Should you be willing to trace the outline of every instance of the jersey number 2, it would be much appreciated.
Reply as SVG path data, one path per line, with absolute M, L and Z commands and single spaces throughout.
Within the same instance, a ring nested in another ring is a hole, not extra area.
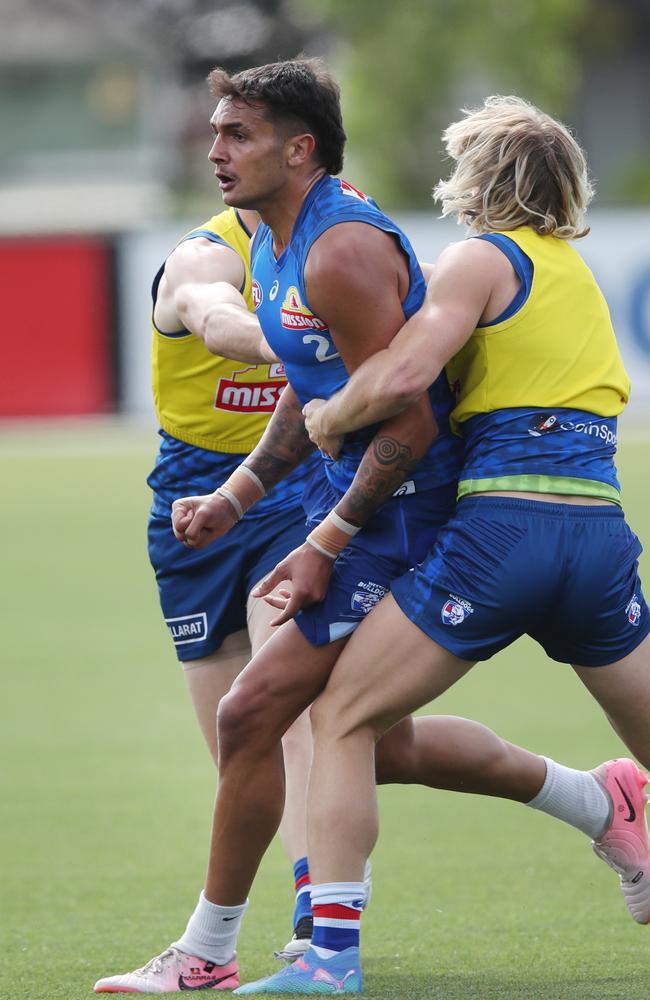
M 303 336 L 303 343 L 308 344 L 313 342 L 317 344 L 315 359 L 319 362 L 324 362 L 338 358 L 340 356 L 338 352 L 334 351 L 328 354 L 328 350 L 331 345 L 327 338 L 321 335 L 313 334 Z

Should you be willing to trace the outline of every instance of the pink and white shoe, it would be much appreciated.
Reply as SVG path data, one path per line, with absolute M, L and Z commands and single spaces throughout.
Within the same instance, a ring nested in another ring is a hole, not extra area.
M 650 924 L 650 838 L 646 817 L 646 804 L 649 797 L 643 792 L 649 778 L 631 759 L 615 759 L 602 764 L 591 772 L 612 802 L 612 814 L 610 824 L 606 831 L 592 843 L 595 853 L 619 874 L 622 892 L 631 915 L 635 921 L 641 924 Z
M 239 972 L 237 963 L 234 959 L 225 965 L 219 965 L 194 956 L 187 955 L 172 946 L 160 955 L 153 958 L 143 967 L 132 972 L 101 979 L 94 986 L 94 992 L 129 993 L 165 993 L 189 990 L 233 989 L 239 986 Z

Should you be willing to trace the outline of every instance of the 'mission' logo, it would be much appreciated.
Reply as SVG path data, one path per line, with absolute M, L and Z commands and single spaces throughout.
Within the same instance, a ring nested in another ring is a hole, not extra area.
M 281 308 L 281 323 L 283 328 L 291 330 L 327 330 L 327 325 L 320 319 L 311 313 L 302 303 L 298 290 L 295 286 L 291 286 L 287 292 Z
M 277 381 L 258 381 L 244 382 L 235 380 L 244 372 L 234 372 L 232 378 L 221 378 L 218 383 L 214 407 L 219 410 L 233 412 L 249 412 L 272 413 L 286 384 L 284 366 L 280 364 L 269 365 L 269 378 Z

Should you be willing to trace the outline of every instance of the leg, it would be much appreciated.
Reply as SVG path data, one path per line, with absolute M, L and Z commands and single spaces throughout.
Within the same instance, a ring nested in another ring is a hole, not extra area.
M 246 632 L 242 630 L 226 637 L 221 646 L 214 654 L 200 659 L 187 661 L 183 664 L 186 682 L 203 735 L 216 765 L 218 761 L 217 756 L 217 729 L 216 722 L 218 705 L 221 699 L 230 689 L 235 679 L 250 659 L 250 644 Z
M 378 826 L 375 790 L 374 753 L 377 738 L 411 711 L 441 694 L 471 668 L 472 664 L 459 659 L 429 638 L 406 618 L 392 596 L 386 596 L 368 617 L 368 621 L 352 637 L 336 665 L 326 690 L 313 707 L 314 753 L 308 805 L 310 854 L 315 868 L 314 882 L 361 881 L 365 861 L 374 847 Z
M 574 666 L 575 672 L 587 689 L 602 707 L 615 730 L 629 749 L 646 768 L 650 768 L 650 634 L 632 652 L 622 659 L 605 667 L 586 667 Z
M 645 787 L 648 778 L 631 760 L 617 759 L 603 764 L 592 773 L 611 801 L 610 819 L 606 830 L 592 843 L 596 854 L 617 872 L 626 904 L 634 920 L 642 924 L 650 924 L 650 836 L 647 828 Z M 650 636 L 646 636 L 636 649 L 619 661 L 604 667 L 574 667 L 576 673 L 604 710 L 613 727 L 627 746 L 647 769 L 650 765 L 650 674 Z
M 222 700 L 218 715 L 220 778 L 215 808 L 209 866 L 205 892 L 206 899 L 227 906 L 241 904 L 247 897 L 260 861 L 280 822 L 284 799 L 284 776 L 281 741 L 285 731 L 321 690 L 345 640 L 314 648 L 305 639 L 295 623 L 289 621 L 268 641 L 238 678 L 229 694 Z
M 409 716 L 382 736 L 377 744 L 375 758 L 377 783 L 420 784 L 434 788 L 501 797 L 525 803 L 531 802 L 544 783 L 546 768 L 543 758 L 506 741 L 482 724 L 464 718 L 445 716 Z
M 288 857 L 292 864 L 307 854 L 306 837 L 306 794 L 312 755 L 312 741 L 309 714 L 306 709 L 293 723 L 282 738 L 286 788 L 284 813 L 280 824 L 279 835 Z M 277 614 L 276 610 L 262 600 L 249 597 L 247 610 L 248 628 L 253 656 L 275 632 L 269 623 Z M 281 583 L 278 589 L 288 585 Z
M 295 900 L 291 923 L 292 931 L 291 938 L 276 956 L 289 960 L 297 957 L 306 950 L 312 935 L 312 920 L 309 867 L 307 855 L 306 804 L 307 788 L 312 756 L 312 742 L 309 712 L 307 708 L 289 728 L 282 738 L 285 782 L 285 803 L 279 830 L 279 836 L 293 869 Z M 263 600 L 249 596 L 247 611 L 248 629 L 254 655 L 275 630 L 269 624 L 278 612 Z M 285 583 L 278 588 L 286 587 Z

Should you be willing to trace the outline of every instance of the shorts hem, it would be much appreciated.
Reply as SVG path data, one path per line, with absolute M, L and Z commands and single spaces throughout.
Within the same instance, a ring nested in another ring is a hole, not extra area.
M 577 667 L 596 668 L 609 666 L 620 661 L 622 659 L 633 652 L 644 640 L 650 633 L 650 621 L 645 629 L 640 631 L 635 637 L 635 641 L 629 644 L 629 648 L 617 655 L 615 659 L 598 657 L 590 658 L 591 662 L 583 661 L 579 662 L 574 658 L 567 660 L 561 660 L 557 662 L 566 662 Z M 556 659 L 555 656 L 550 658 Z M 552 656 L 548 652 L 547 655 Z

